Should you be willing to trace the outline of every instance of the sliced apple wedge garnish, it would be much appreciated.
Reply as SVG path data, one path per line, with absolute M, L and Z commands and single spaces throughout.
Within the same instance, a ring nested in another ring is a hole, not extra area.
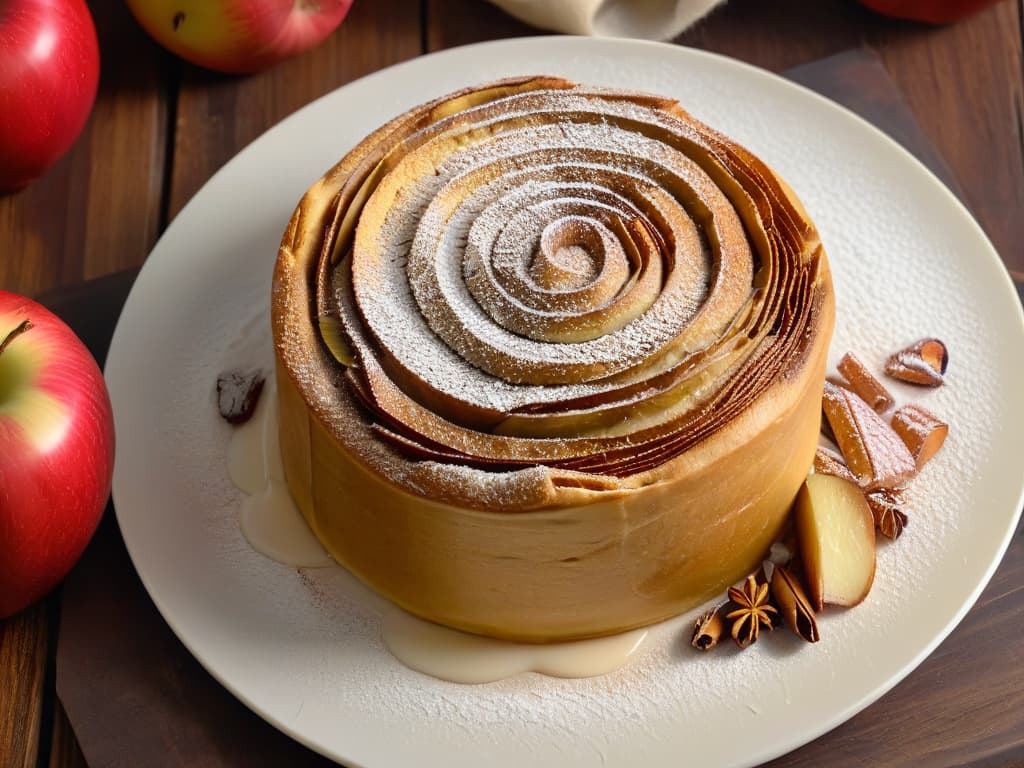
M 875 527 L 873 517 L 863 494 L 857 485 L 842 478 L 823 474 L 813 474 L 807 478 L 797 497 L 795 508 L 795 522 L 810 601 L 817 611 L 827 604 L 846 606 L 857 605 L 866 597 L 872 585 L 875 571 Z

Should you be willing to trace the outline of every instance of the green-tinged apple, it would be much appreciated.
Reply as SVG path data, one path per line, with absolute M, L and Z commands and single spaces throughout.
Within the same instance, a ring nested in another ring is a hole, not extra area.
M 318 44 L 340 25 L 353 0 L 125 0 L 142 27 L 158 42 L 172 52 L 200 66 L 227 73 L 245 73 L 259 71 Z
M 111 407 L 103 377 L 91 354 L 68 326 L 41 305 L 18 295 L 0 290 L 0 618 L 9 616 L 42 597 L 61 581 L 81 555 L 97 526 L 109 496 L 114 460 L 114 431 Z

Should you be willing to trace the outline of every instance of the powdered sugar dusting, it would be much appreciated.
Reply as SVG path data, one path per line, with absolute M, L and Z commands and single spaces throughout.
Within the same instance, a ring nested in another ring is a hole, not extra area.
M 551 225 L 577 218 L 599 226 L 608 263 L 626 265 L 623 247 L 608 229 L 609 223 L 646 219 L 649 208 L 678 207 L 675 197 L 656 193 L 670 179 L 699 197 L 714 214 L 707 224 L 714 233 L 736 219 L 720 190 L 695 163 L 670 146 L 629 129 L 605 122 L 574 124 L 556 116 L 571 109 L 665 125 L 664 115 L 628 102 L 606 102 L 573 94 L 543 94 L 554 106 L 526 118 L 555 114 L 555 123 L 508 130 L 434 162 L 435 146 L 447 147 L 445 134 L 427 143 L 402 162 L 420 172 L 397 190 L 386 180 L 370 199 L 366 211 L 389 202 L 380 230 L 365 232 L 361 223 L 352 266 L 354 292 L 367 327 L 399 364 L 436 390 L 454 398 L 507 412 L 541 400 L 551 402 L 592 393 L 596 387 L 582 382 L 634 367 L 680 336 L 709 295 L 712 259 L 688 212 L 662 211 L 659 219 L 670 223 L 669 241 L 676 244 L 675 253 L 650 255 L 679 275 L 616 326 L 577 343 L 549 343 L 544 330 L 564 318 L 607 308 L 627 283 L 625 270 L 598 274 L 608 285 L 586 283 L 577 306 L 555 311 L 548 291 L 529 278 L 529 267 L 542 255 L 542 235 Z M 533 386 L 517 381 L 540 369 L 557 371 L 553 385 Z M 745 273 L 752 275 L 751 256 L 744 242 L 742 252 L 725 251 L 729 263 L 746 259 Z M 691 349 L 709 342 L 711 338 L 694 338 Z M 401 164 L 390 174 L 404 180 Z M 383 258 L 367 259 L 366 253 L 382 254 Z

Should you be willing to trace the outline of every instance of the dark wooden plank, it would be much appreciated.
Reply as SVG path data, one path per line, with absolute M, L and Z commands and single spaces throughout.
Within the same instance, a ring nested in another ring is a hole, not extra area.
M 136 25 L 121 0 L 94 0 L 90 2 L 101 45 L 101 74 L 98 98 L 88 124 L 71 151 L 42 177 L 18 193 L 0 198 L 0 288 L 32 296 L 54 286 L 69 284 L 142 263 L 156 237 L 162 181 L 166 121 L 163 79 L 164 56 Z
M 129 269 L 89 281 L 56 288 L 46 292 L 37 297 L 40 302 L 64 319 L 92 353 L 101 367 L 103 367 L 113 331 L 128 293 L 138 274 L 138 269 Z
M 5 620 L 0 619 L 0 714 L 0 766 L 7 768 L 33 768 L 36 764 L 44 699 L 48 628 L 48 618 L 45 602 L 27 609 Z
M 909 27 L 891 34 L 881 51 L 885 63 L 907 98 L 908 102 L 964 189 L 966 204 L 990 237 L 1008 267 L 1020 273 L 1024 268 L 1024 155 L 1021 132 L 1021 116 L 1024 111 L 1024 80 L 1022 76 L 1021 21 L 1018 3 L 1008 0 L 957 24 L 935 29 Z
M 242 148 L 286 116 L 318 97 L 350 81 L 394 63 L 416 56 L 421 52 L 421 32 L 419 8 L 406 0 L 375 0 L 371 2 L 356 2 L 338 30 L 318 47 L 262 73 L 246 77 L 222 76 L 181 63 L 181 85 L 177 100 L 172 180 L 168 211 L 172 218 L 211 175 Z
M 88 768 L 87 764 L 76 739 L 74 733 L 63 706 L 58 702 L 56 707 L 50 746 L 50 758 L 48 764 L 49 768 Z
M 427 18 L 426 42 L 429 52 L 482 41 L 541 34 L 545 33 L 516 19 L 494 6 L 474 0 L 426 0 Z

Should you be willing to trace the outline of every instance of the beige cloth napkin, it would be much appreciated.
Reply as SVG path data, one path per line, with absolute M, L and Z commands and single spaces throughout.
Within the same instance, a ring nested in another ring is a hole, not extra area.
M 704 15 L 723 0 L 491 0 L 497 5 L 518 18 L 534 26 L 570 34 L 610 37 L 631 37 L 661 40 L 673 38 Z

